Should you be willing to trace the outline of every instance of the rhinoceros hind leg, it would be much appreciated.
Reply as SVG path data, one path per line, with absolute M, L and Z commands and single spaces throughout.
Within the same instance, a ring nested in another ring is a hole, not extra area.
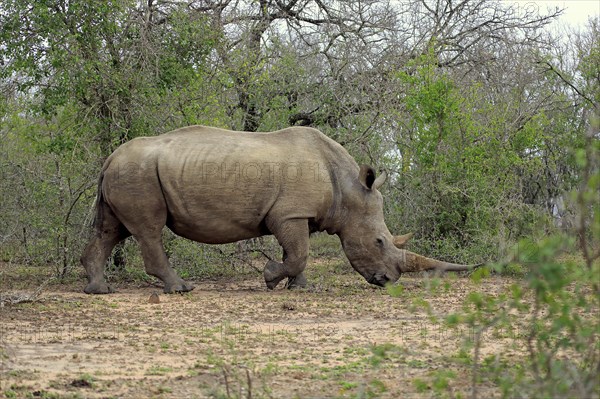
M 104 270 L 106 262 L 116 244 L 130 235 L 129 231 L 125 228 L 106 204 L 101 203 L 99 206 L 97 220 L 94 234 L 87 246 L 81 258 L 81 262 L 86 271 L 88 279 L 88 283 L 83 292 L 89 294 L 107 294 L 115 291 L 106 283 L 104 275 Z
M 190 291 L 194 288 L 192 284 L 186 282 L 178 276 L 169 263 L 162 244 L 162 240 L 159 236 L 150 238 L 144 237 L 136 237 L 140 245 L 145 267 L 147 274 L 157 277 L 164 283 L 164 293 L 186 292 Z
M 307 220 L 301 219 L 295 219 L 269 225 L 270 230 L 275 236 L 282 247 L 285 255 L 282 263 L 269 260 L 264 268 L 264 277 L 267 288 L 274 289 L 285 277 L 293 278 L 301 274 L 306 266 L 308 255 L 309 243 L 308 224 Z

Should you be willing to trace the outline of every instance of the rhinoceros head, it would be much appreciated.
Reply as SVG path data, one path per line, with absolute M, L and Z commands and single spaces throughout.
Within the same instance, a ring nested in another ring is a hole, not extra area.
M 361 165 L 357 181 L 353 182 L 344 192 L 344 206 L 345 212 L 339 234 L 344 251 L 353 268 L 365 278 L 371 284 L 382 286 L 389 282 L 395 282 L 403 272 L 409 272 L 434 269 L 446 271 L 459 271 L 468 270 L 475 267 L 450 263 L 428 258 L 402 249 L 405 243 L 412 235 L 392 236 L 385 223 L 383 213 L 383 199 L 381 194 L 378 190 L 385 181 L 386 177 L 385 173 L 377 177 L 374 170 L 369 166 Z

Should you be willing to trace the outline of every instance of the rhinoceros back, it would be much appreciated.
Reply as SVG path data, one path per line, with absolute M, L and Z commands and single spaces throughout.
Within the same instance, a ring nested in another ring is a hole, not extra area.
M 135 139 L 119 148 L 107 161 L 105 176 L 120 176 L 120 183 L 128 186 L 126 191 L 138 199 L 150 195 L 161 196 L 166 209 L 166 224 L 177 234 L 198 241 L 208 243 L 224 243 L 269 234 L 264 218 L 301 218 L 317 220 L 325 215 L 331 202 L 332 193 L 327 161 L 320 150 L 324 136 L 314 129 L 293 128 L 271 133 L 247 133 L 197 126 L 177 130 L 160 136 Z M 107 183 L 114 195 L 127 195 L 114 180 Z

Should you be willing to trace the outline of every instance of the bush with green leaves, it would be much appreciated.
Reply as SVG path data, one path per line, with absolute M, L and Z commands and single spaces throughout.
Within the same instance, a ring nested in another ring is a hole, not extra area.
M 472 368 L 471 397 L 478 397 L 479 385 L 483 382 L 493 383 L 501 390 L 503 397 L 573 397 L 590 398 L 600 396 L 600 280 L 600 199 L 598 195 L 600 187 L 600 142 L 593 133 L 587 135 L 584 147 L 575 151 L 583 180 L 580 188 L 571 194 L 571 198 L 577 205 L 579 223 L 574 229 L 550 235 L 541 239 L 522 239 L 513 249 L 509 260 L 475 272 L 473 278 L 477 281 L 493 271 L 500 271 L 517 263 L 525 272 L 524 278 L 513 283 L 508 291 L 498 295 L 475 291 L 469 293 L 461 311 L 447 316 L 446 323 L 451 327 L 464 326 L 474 333 L 468 335 L 461 353 L 472 353 L 467 358 Z M 509 335 L 523 356 L 494 353 L 482 359 L 480 349 L 490 337 L 501 337 Z M 594 121 L 589 132 L 596 132 L 600 126 Z

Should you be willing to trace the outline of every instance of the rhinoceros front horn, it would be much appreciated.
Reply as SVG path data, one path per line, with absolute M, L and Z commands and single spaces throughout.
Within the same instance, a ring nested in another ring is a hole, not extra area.
M 401 273 L 410 272 L 414 272 L 430 270 L 449 271 L 470 271 L 484 264 L 468 265 L 457 264 L 429 258 L 406 250 L 401 250 L 401 258 L 398 266 Z

